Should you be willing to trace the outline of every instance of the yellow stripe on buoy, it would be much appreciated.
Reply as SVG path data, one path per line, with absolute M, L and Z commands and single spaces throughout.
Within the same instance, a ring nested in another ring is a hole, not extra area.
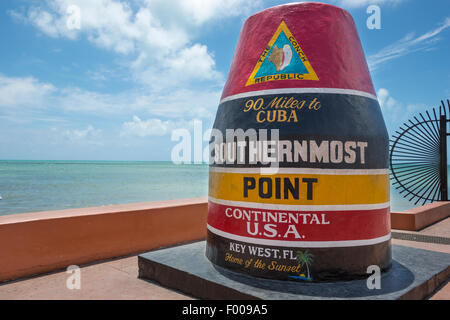
M 251 173 L 211 172 L 209 176 L 209 184 L 210 196 L 217 199 L 236 201 L 254 202 L 271 204 L 304 205 L 344 205 L 385 203 L 389 201 L 389 174 L 383 174 L 361 175 L 362 174 L 350 175 L 290 174 L 263 175 Z

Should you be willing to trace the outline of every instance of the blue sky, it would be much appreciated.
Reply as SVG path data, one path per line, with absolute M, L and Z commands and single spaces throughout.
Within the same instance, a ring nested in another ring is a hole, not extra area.
M 203 131 L 211 126 L 242 24 L 248 16 L 265 8 L 287 2 L 267 0 L 252 1 L 236 0 L 149 0 L 145 1 L 91 0 L 45 0 L 41 1 L 1 0 L 0 5 L 0 40 L 2 44 L 0 54 L 0 159 L 111 160 L 170 160 L 171 151 L 176 142 L 170 140 L 172 130 L 178 128 L 192 128 L 193 118 L 202 121 Z M 390 133 L 411 116 L 439 104 L 441 99 L 450 97 L 450 3 L 446 0 L 360 0 L 335 0 L 326 2 L 343 7 L 351 13 L 356 23 L 388 129 Z M 369 16 L 365 11 L 370 4 L 377 4 L 381 10 L 381 30 L 369 30 L 365 22 Z M 80 8 L 80 29 L 67 27 L 68 16 L 67 9 L 71 4 Z

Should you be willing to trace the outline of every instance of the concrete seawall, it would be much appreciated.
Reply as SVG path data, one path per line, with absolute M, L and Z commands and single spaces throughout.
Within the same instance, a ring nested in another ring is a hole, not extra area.
M 417 231 L 422 229 L 436 222 L 444 219 L 450 216 L 450 202 L 433 202 L 425 205 L 401 212 L 391 212 L 391 228 L 395 229 L 413 231 Z
M 206 235 L 206 224 L 208 203 L 206 197 L 200 198 L 127 204 L 53 211 L 29 213 L 0 216 L 0 282 L 16 279 L 57 270 L 72 265 L 80 265 L 111 258 L 119 257 L 152 250 L 158 248 L 204 239 Z M 419 230 L 449 216 L 450 212 L 450 202 L 437 202 L 402 212 L 391 212 L 392 229 L 405 230 Z
M 139 203 L 75 209 L 9 215 L 0 217 L 0 282 L 52 271 L 72 265 L 79 265 L 110 258 L 122 256 L 191 241 L 204 239 L 206 234 L 207 198 L 196 198 L 168 201 Z

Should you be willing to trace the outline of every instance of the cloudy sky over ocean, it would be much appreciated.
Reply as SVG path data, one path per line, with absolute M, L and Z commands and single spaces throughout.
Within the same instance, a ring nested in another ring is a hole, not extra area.
M 204 130 L 211 127 L 242 24 L 248 16 L 265 8 L 286 2 L 267 0 L 250 1 L 240 0 L 149 0 L 145 1 L 91 0 L 52 0 L 38 1 L 4 0 L 0 2 L 0 38 L 2 42 L 0 53 L 0 159 L 170 160 L 171 150 L 176 143 L 171 140 L 171 130 L 178 128 L 191 128 L 193 119 L 201 120 Z M 409 117 L 439 104 L 441 99 L 450 98 L 450 8 L 448 0 L 425 1 L 421 0 L 336 0 L 327 2 L 347 9 L 355 20 L 388 129 L 390 133 Z M 369 30 L 366 23 L 370 15 L 366 10 L 370 4 L 379 5 L 381 12 L 381 30 Z M 80 27 L 67 19 L 73 15 L 74 5 L 80 10 Z

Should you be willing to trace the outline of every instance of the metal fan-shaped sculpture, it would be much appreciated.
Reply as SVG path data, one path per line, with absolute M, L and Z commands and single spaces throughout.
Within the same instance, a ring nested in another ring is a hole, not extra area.
M 393 179 L 393 186 L 406 198 L 410 201 L 415 201 L 415 205 L 421 201 L 423 204 L 440 200 L 448 201 L 447 178 L 447 124 L 450 120 L 450 103 L 447 99 L 447 108 L 442 100 L 439 109 L 439 116 L 433 107 L 432 112 L 426 111 L 424 116 L 421 112 L 418 117 L 414 116 L 414 120 L 410 120 L 404 123 L 400 128 L 401 131 L 396 131 L 393 136 L 394 140 L 391 140 L 390 155 L 391 181 Z

